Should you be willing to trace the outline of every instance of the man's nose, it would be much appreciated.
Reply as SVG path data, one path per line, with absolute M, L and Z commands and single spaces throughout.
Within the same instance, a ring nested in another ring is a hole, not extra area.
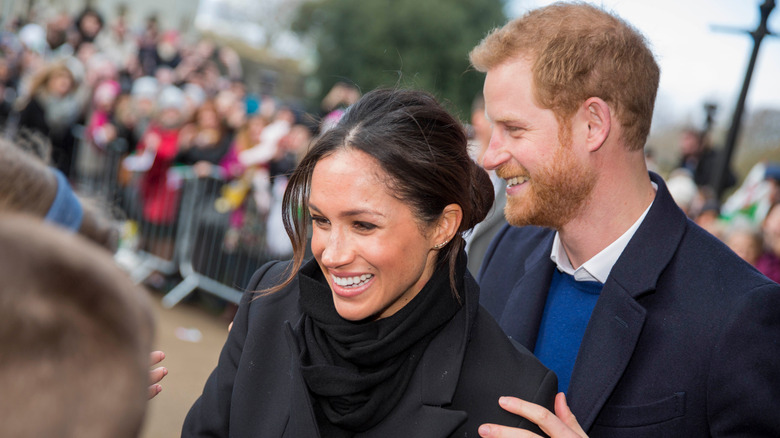
M 504 163 L 510 158 L 510 154 L 505 150 L 502 139 L 500 138 L 500 134 L 497 129 L 494 128 L 487 148 L 483 156 L 482 163 L 483 167 L 488 170 L 494 170 Z

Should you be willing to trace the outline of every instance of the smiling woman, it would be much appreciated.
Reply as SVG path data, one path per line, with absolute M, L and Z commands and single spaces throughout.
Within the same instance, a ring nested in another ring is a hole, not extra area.
M 291 177 L 284 197 L 285 226 L 294 246 L 294 260 L 267 264 L 255 274 L 243 299 L 217 367 L 185 421 L 183 436 L 346 437 L 423 436 L 427 437 L 476 436 L 480 424 L 490 422 L 533 428 L 526 420 L 500 409 L 498 400 L 501 395 L 512 395 L 551 408 L 558 380 L 526 350 L 515 346 L 479 305 L 479 288 L 467 269 L 462 234 L 484 218 L 494 199 L 489 176 L 468 157 L 464 128 L 429 94 L 417 91 L 379 90 L 368 93 L 348 110 L 340 122 L 317 140 Z M 303 260 L 310 218 L 312 260 Z
M 392 315 L 412 299 L 423 287 L 433 273 L 437 250 L 433 249 L 437 243 L 449 240 L 457 230 L 462 212 L 457 204 L 451 204 L 434 229 L 427 224 L 418 224 L 413 212 L 409 207 L 386 190 L 379 189 L 388 177 L 370 155 L 353 149 L 344 149 L 324 158 L 314 167 L 309 205 L 313 224 L 312 251 L 332 291 L 335 308 L 342 318 L 353 321 L 384 318 Z

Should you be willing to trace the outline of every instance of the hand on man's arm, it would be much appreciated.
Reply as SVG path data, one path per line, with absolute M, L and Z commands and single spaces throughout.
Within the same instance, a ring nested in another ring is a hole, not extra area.
M 501 397 L 498 404 L 505 410 L 528 419 L 539 427 L 552 438 L 587 438 L 587 434 L 583 430 L 570 410 L 563 393 L 558 393 L 555 399 L 555 414 L 541 406 L 513 397 Z M 536 433 L 525 430 L 493 424 L 483 424 L 479 429 L 480 436 L 484 438 L 506 438 L 539 437 Z

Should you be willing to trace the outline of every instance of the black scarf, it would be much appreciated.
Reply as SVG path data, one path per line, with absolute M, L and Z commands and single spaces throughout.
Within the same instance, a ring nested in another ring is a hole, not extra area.
M 367 430 L 377 424 L 394 408 L 405 392 L 414 370 L 431 339 L 457 312 L 461 306 L 451 291 L 448 266 L 438 266 L 431 278 L 418 295 L 392 316 L 380 320 L 352 322 L 341 318 L 335 309 L 331 291 L 317 263 L 313 259 L 300 270 L 300 305 L 304 315 L 303 322 L 297 335 L 301 353 L 302 375 L 316 403 L 315 410 L 324 415 L 329 425 L 320 424 L 327 429 L 332 425 L 343 430 L 359 432 Z M 456 271 L 456 286 L 462 295 L 466 266 L 465 257 L 461 256 L 458 260 Z

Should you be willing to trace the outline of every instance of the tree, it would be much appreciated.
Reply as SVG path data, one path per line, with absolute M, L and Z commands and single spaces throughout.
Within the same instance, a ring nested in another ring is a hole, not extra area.
M 428 90 L 443 100 L 450 101 L 453 109 L 467 116 L 473 98 L 481 91 L 483 75 L 473 70 L 468 63 L 468 53 L 489 31 L 506 22 L 503 0 L 317 0 L 303 4 L 294 26 L 295 30 L 316 42 L 319 64 L 316 77 L 320 80 L 323 95 L 338 81 L 353 83 L 364 92 L 380 86 L 400 86 Z

